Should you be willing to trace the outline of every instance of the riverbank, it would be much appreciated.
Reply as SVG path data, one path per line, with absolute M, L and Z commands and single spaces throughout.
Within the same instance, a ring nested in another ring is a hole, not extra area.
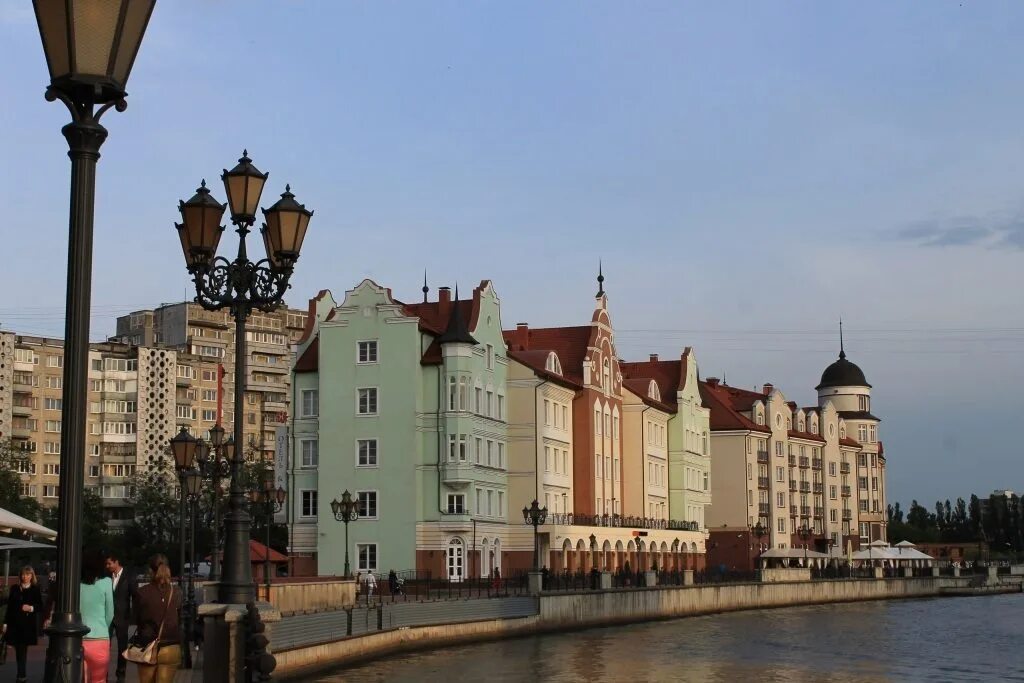
M 278 665 L 275 677 L 287 679 L 307 679 L 313 672 L 353 664 L 393 653 L 544 633 L 737 611 L 835 603 L 932 597 L 958 597 L 969 595 L 978 582 L 970 577 L 911 578 L 835 580 L 785 583 L 745 583 L 564 593 L 545 593 L 535 598 L 535 615 L 397 628 L 289 649 L 275 651 Z M 991 584 L 986 591 L 1021 593 L 1021 580 Z

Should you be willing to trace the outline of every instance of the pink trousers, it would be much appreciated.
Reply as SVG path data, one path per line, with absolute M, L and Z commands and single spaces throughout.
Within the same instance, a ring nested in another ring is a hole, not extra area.
M 106 683 L 108 674 L 110 654 L 110 639 L 84 639 L 83 644 L 85 667 L 84 683 Z

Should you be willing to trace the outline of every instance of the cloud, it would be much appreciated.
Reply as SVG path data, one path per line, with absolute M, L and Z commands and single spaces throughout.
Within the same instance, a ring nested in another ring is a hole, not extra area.
M 974 217 L 938 218 L 917 221 L 896 230 L 889 235 L 891 239 L 914 244 L 925 247 L 953 247 L 976 246 L 987 248 L 1010 248 L 1024 250 L 1024 215 L 1018 215 L 1011 218 L 999 217 L 980 218 Z

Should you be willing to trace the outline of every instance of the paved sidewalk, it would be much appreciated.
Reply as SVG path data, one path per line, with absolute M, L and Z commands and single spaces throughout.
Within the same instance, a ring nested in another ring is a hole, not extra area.
M 42 680 L 44 668 L 45 653 L 47 638 L 42 637 L 38 646 L 29 648 L 28 657 L 28 682 L 36 683 Z M 175 683 L 201 683 L 202 679 L 201 669 L 202 653 L 193 651 L 193 670 L 179 670 L 175 678 Z M 16 667 L 15 654 L 13 648 L 8 648 L 8 656 L 6 664 L 0 666 L 0 683 L 14 683 L 16 679 Z M 138 683 L 137 668 L 136 664 L 128 663 L 127 668 L 127 683 Z M 112 643 L 111 652 L 111 660 L 108 681 L 115 682 L 116 654 L 115 647 Z

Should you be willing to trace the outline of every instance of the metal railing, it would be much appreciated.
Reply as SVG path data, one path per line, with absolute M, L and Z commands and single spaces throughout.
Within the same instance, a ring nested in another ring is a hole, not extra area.
M 604 527 L 617 527 L 641 529 L 668 530 L 699 531 L 699 524 L 695 521 L 675 520 L 616 515 L 586 515 L 571 513 L 548 513 L 547 524 Z
M 758 488 L 769 488 L 769 477 L 758 477 Z
M 514 576 L 509 578 L 500 577 L 465 577 L 460 579 L 434 578 L 429 571 L 415 570 L 396 571 L 396 579 L 392 581 L 389 574 L 382 574 L 373 586 L 364 581 L 357 585 L 356 604 L 366 606 L 377 604 L 416 601 L 503 597 L 525 595 L 528 588 L 525 577 Z

